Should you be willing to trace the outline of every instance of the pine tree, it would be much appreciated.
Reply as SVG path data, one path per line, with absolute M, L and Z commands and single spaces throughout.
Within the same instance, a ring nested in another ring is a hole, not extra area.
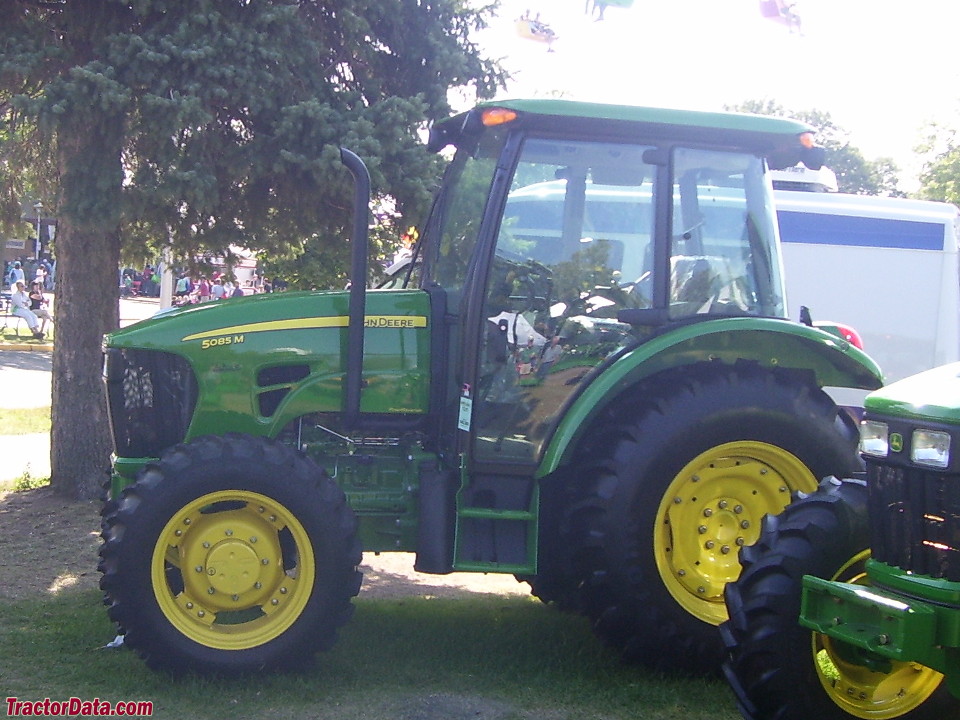
M 144 257 L 165 248 L 184 263 L 201 253 L 220 254 L 239 244 L 277 257 L 305 251 L 336 254 L 344 247 L 352 203 L 349 176 L 339 164 L 338 146 L 347 146 L 368 162 L 376 194 L 391 198 L 400 213 L 421 209 L 438 172 L 438 160 L 425 152 L 416 132 L 426 121 L 449 114 L 448 89 L 469 87 L 477 97 L 489 97 L 505 80 L 498 64 L 482 58 L 468 34 L 483 25 L 495 6 L 476 8 L 464 0 L 99 0 L 7 0 L 0 4 L 0 162 L 39 146 L 55 171 L 45 180 L 56 187 L 56 342 L 53 361 L 52 484 L 57 491 L 81 497 L 95 497 L 104 478 L 110 446 L 101 382 L 100 337 L 118 325 L 116 290 L 121 248 L 138 248 Z M 0 173 L 0 197 L 9 197 L 16 173 Z

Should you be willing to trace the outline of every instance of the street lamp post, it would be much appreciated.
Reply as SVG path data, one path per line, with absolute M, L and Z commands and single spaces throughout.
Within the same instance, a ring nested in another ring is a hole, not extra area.
M 33 206 L 36 213 L 37 231 L 35 245 L 35 258 L 39 261 L 40 256 L 41 240 L 40 231 L 41 233 L 41 216 L 43 208 L 43 203 L 39 201 Z

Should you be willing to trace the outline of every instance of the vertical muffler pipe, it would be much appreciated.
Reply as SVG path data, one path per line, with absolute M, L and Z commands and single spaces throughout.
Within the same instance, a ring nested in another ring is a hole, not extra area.
M 368 236 L 368 218 L 370 198 L 370 178 L 368 170 L 359 156 L 347 149 L 340 147 L 341 160 L 353 176 L 355 191 L 352 237 L 352 246 L 345 383 L 344 430 L 352 430 L 359 424 L 363 365 L 363 355 L 367 270 Z

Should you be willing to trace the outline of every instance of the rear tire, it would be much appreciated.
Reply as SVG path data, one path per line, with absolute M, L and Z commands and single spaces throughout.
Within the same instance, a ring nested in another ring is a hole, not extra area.
M 780 512 L 795 492 L 813 492 L 820 477 L 859 469 L 855 430 L 824 392 L 793 375 L 765 370 L 743 362 L 735 367 L 707 365 L 677 369 L 660 377 L 631 399 L 609 410 L 582 447 L 562 546 L 574 549 L 569 563 L 580 609 L 593 619 L 596 633 L 626 658 L 655 668 L 698 674 L 718 672 L 723 651 L 715 627 L 726 618 L 722 588 L 739 575 L 738 548 L 755 542 L 763 515 Z
M 893 662 L 893 671 L 886 675 L 843 660 L 837 643 L 798 624 L 803 574 L 848 582 L 865 582 L 863 563 L 869 557 L 866 488 L 861 482 L 828 479 L 818 492 L 789 506 L 781 515 L 767 518 L 760 541 L 740 554 L 744 569 L 741 579 L 727 586 L 726 601 L 731 618 L 720 629 L 728 654 L 723 670 L 734 691 L 741 713 L 751 720 L 837 720 L 864 719 L 941 720 L 958 715 L 960 701 L 949 695 L 941 674 L 913 663 Z
M 239 435 L 201 438 L 173 448 L 142 470 L 136 483 L 126 488 L 117 502 L 105 505 L 100 570 L 110 617 L 126 631 L 125 644 L 138 652 L 153 669 L 220 674 L 290 668 L 303 664 L 316 650 L 330 647 L 352 611 L 351 599 L 359 592 L 361 551 L 356 534 L 357 521 L 339 488 L 310 459 L 275 441 Z

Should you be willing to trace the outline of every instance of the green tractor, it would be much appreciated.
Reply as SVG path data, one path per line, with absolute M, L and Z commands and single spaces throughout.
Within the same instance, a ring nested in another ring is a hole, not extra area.
M 759 542 L 742 551 L 743 575 L 726 589 L 730 618 L 720 629 L 729 652 L 724 668 L 744 717 L 750 720 L 851 720 L 945 720 L 960 717 L 960 457 L 960 364 L 952 364 L 902 380 L 867 396 L 860 445 L 866 464 L 866 479 L 826 480 L 818 491 L 789 505 L 779 516 L 766 519 Z
M 726 618 L 722 588 L 740 573 L 737 549 L 756 540 L 762 516 L 780 511 L 798 491 L 813 492 L 820 478 L 858 470 L 856 425 L 822 388 L 881 386 L 877 365 L 840 336 L 786 320 L 779 242 L 767 168 L 823 161 L 806 125 L 782 119 L 545 100 L 486 103 L 432 127 L 429 148 L 456 150 L 407 270 L 384 289 L 367 289 L 368 173 L 356 154 L 340 152 L 356 184 L 351 285 L 348 291 L 266 294 L 168 311 L 106 336 L 104 372 L 115 452 L 108 500 L 103 511 L 102 581 L 110 616 L 125 633 L 126 643 L 156 668 L 219 672 L 288 667 L 332 643 L 359 589 L 361 552 L 415 552 L 418 572 L 512 573 L 544 601 L 590 616 L 599 635 L 632 659 L 690 671 L 718 668 L 723 652 L 715 627 Z M 623 198 L 612 206 L 586 202 L 597 187 Z M 537 204 L 527 189 L 544 183 L 558 200 Z

